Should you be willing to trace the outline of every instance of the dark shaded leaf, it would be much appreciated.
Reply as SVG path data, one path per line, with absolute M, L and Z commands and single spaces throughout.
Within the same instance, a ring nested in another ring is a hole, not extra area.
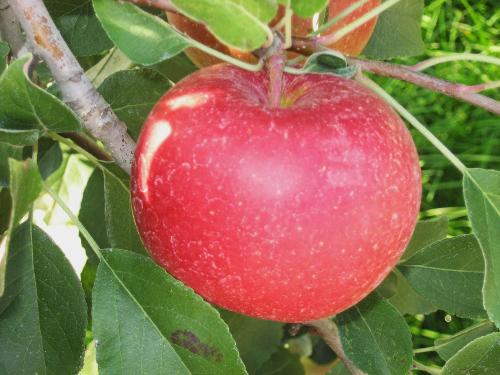
M 165 77 L 172 82 L 176 83 L 185 77 L 194 72 L 198 69 L 184 53 L 180 53 L 174 57 L 152 66 L 150 68 L 157 71 Z
M 99 88 L 99 91 L 110 105 L 119 118 L 126 123 L 129 132 L 136 141 L 143 124 L 147 116 L 153 107 L 160 98 L 171 86 L 170 82 L 163 76 L 156 72 L 148 69 L 137 69 L 135 70 L 119 71 L 109 76 L 102 84 Z
M 30 375 L 37 374 L 76 374 L 82 364 L 86 322 L 86 307 L 82 289 L 73 269 L 60 250 L 42 230 L 26 222 L 14 232 L 11 243 L 7 273 L 7 285 L 5 293 L 0 300 L 0 342 L 2 343 L 0 353 L 0 369 L 3 374 Z
M 418 222 L 409 244 L 407 246 L 401 260 L 403 261 L 409 258 L 416 252 L 432 243 L 446 238 L 448 227 L 448 216 L 441 216 L 435 219 L 420 221 Z
M 379 15 L 375 29 L 371 38 L 368 44 L 362 53 L 370 58 L 379 59 L 388 59 L 397 57 L 414 56 L 422 54 L 425 48 L 421 34 L 421 23 L 424 7 L 424 0 L 402 0 Z
M 57 0 L 46 0 L 44 2 L 47 7 L 63 37 L 72 51 L 77 56 L 83 56 L 96 55 L 112 47 L 113 44 L 106 34 L 94 13 L 90 0 L 67 0 L 63 1 Z
M 7 62 L 7 58 L 9 54 L 10 50 L 9 46 L 6 42 L 0 41 L 0 74 L 2 74 L 2 73 L 6 67 Z
M 300 356 L 290 353 L 287 349 L 281 348 L 276 352 L 271 356 L 271 358 L 254 374 L 259 375 L 304 375 L 305 371 L 300 361 Z
M 251 374 L 255 373 L 258 368 L 270 358 L 272 354 L 278 350 L 280 346 L 281 339 L 283 335 L 283 324 L 254 318 L 224 310 L 219 310 L 221 316 L 229 327 L 230 331 L 236 342 L 238 350 L 248 372 Z
M 416 291 L 435 306 L 452 314 L 463 317 L 476 318 L 483 318 L 487 317 L 483 307 L 481 288 L 483 284 L 484 274 L 484 263 L 479 243 L 474 235 L 463 235 L 438 241 L 419 251 L 406 261 L 398 266 L 398 268 Z
M 126 249 L 146 256 L 147 252 L 138 233 L 132 213 L 131 200 L 128 184 L 126 185 L 119 179 L 112 174 L 105 172 L 104 177 L 105 213 L 105 218 L 107 234 L 111 247 Z
M 38 152 L 38 166 L 41 175 L 43 179 L 47 178 L 59 168 L 62 162 L 62 152 L 59 143 L 51 140 L 47 138 L 41 138 L 38 144 L 39 149 Z
M 346 311 L 336 316 L 334 320 L 338 327 L 342 344 L 346 355 L 358 368 L 371 375 L 381 374 L 386 375 L 390 374 L 399 375 L 408 373 L 413 358 L 411 336 L 408 327 L 404 319 L 394 307 L 375 293 L 373 293 L 358 304 Z

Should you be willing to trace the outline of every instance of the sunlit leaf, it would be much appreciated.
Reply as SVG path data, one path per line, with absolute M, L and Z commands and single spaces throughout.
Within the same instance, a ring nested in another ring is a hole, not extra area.
M 277 5 L 275 1 L 271 0 L 199 0 L 195 1 L 189 0 L 172 0 L 172 4 L 184 14 L 195 20 L 199 21 L 206 25 L 208 29 L 226 44 L 239 49 L 247 51 L 251 51 L 261 47 L 269 36 L 270 30 L 267 23 L 272 20 L 277 11 Z
M 159 18 L 146 12 L 135 5 L 125 2 L 119 2 L 115 0 L 93 0 L 94 8 L 99 19 L 111 40 L 114 42 L 129 59 L 136 63 L 147 65 L 154 64 L 174 56 L 179 53 L 188 45 L 186 40 L 172 29 L 168 24 Z

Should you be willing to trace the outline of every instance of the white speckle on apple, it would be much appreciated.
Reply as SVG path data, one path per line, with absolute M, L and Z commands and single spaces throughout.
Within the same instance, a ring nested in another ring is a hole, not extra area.
M 168 103 L 169 108 L 173 110 L 183 108 L 194 108 L 199 106 L 207 102 L 209 98 L 209 94 L 199 93 L 191 94 L 180 96 L 170 100 Z

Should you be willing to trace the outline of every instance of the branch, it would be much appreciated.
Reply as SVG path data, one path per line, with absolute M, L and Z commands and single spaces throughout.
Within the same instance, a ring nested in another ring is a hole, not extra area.
M 488 97 L 480 94 L 476 93 L 477 87 L 473 86 L 472 90 L 470 86 L 454 83 L 413 70 L 401 65 L 387 63 L 383 62 L 364 60 L 357 58 L 348 58 L 349 62 L 358 66 L 364 71 L 372 72 L 376 74 L 401 80 L 453 97 L 485 109 L 495 114 L 500 115 L 500 101 Z
M 329 319 L 320 320 L 304 323 L 306 325 L 315 329 L 316 331 L 343 362 L 346 368 L 350 371 L 352 375 L 367 375 L 366 373 L 356 367 L 352 361 L 347 357 L 343 349 L 339 334 L 338 329 L 334 322 Z
M 4 40 L 9 44 L 11 51 L 12 56 L 16 56 L 22 48 L 24 44 L 24 42 L 20 26 L 16 18 L 12 9 L 7 0 L 0 0 L 0 40 Z
M 62 136 L 71 140 L 76 144 L 94 156 L 99 160 L 104 161 L 113 161 L 112 157 L 108 154 L 106 150 L 95 143 L 92 139 L 81 132 L 68 132 L 66 133 L 61 133 Z
M 9 0 L 10 5 L 17 17 L 35 53 L 47 63 L 61 91 L 64 100 L 75 112 L 80 118 L 85 128 L 96 138 L 102 141 L 120 167 L 129 173 L 135 147 L 135 143 L 128 134 L 125 124 L 118 119 L 109 105 L 93 86 L 60 34 L 49 14 L 42 0 Z
M 455 83 L 431 76 L 415 70 L 415 66 L 411 67 L 400 65 L 351 57 L 347 57 L 347 61 L 351 64 L 356 65 L 364 71 L 405 81 L 461 100 L 478 106 L 498 115 L 500 114 L 500 101 L 487 97 L 476 92 L 485 88 L 484 87 L 476 85 L 471 86 Z M 316 39 L 294 38 L 291 50 L 304 55 L 310 55 L 311 53 L 329 50 L 320 43 Z M 488 86 L 486 88 L 492 88 Z

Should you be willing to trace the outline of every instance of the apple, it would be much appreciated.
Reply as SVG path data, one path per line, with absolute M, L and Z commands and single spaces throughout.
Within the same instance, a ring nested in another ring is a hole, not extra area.
M 207 300 L 226 309 L 264 319 L 291 322 L 303 322 L 330 316 L 349 308 L 370 293 L 384 278 L 402 255 L 416 224 L 421 194 L 419 159 L 410 134 L 397 114 L 381 99 L 355 81 L 328 75 L 284 75 L 280 107 L 269 106 L 266 72 L 252 73 L 223 63 L 201 70 L 187 77 L 160 99 L 146 120 L 138 142 L 132 170 L 131 190 L 134 216 L 145 245 L 156 262 Z
M 207 29 L 204 25 L 177 13 L 167 12 L 168 21 L 180 31 L 200 42 L 215 49 L 247 62 L 255 62 L 256 58 L 251 53 L 242 51 L 225 45 L 221 42 L 212 34 Z M 377 18 L 375 17 L 350 33 L 337 42 L 327 46 L 348 55 L 355 56 L 360 54 L 368 42 L 372 34 L 376 24 Z M 355 20 L 380 4 L 380 0 L 370 0 L 354 11 L 347 17 L 343 19 L 324 32 L 322 35 L 327 35 L 336 31 Z M 292 23 L 293 35 L 299 37 L 305 37 L 315 28 L 318 22 L 318 17 L 306 19 L 294 15 Z M 199 67 L 204 67 L 216 64 L 221 62 L 219 59 L 197 49 L 189 47 L 186 51 L 187 56 Z M 341 13 L 345 9 L 357 2 L 357 0 L 331 0 L 328 7 L 328 19 L 330 20 Z M 270 26 L 274 26 L 284 15 L 284 8 L 280 6 L 277 16 L 271 21 Z M 290 52 L 290 57 L 296 56 Z

